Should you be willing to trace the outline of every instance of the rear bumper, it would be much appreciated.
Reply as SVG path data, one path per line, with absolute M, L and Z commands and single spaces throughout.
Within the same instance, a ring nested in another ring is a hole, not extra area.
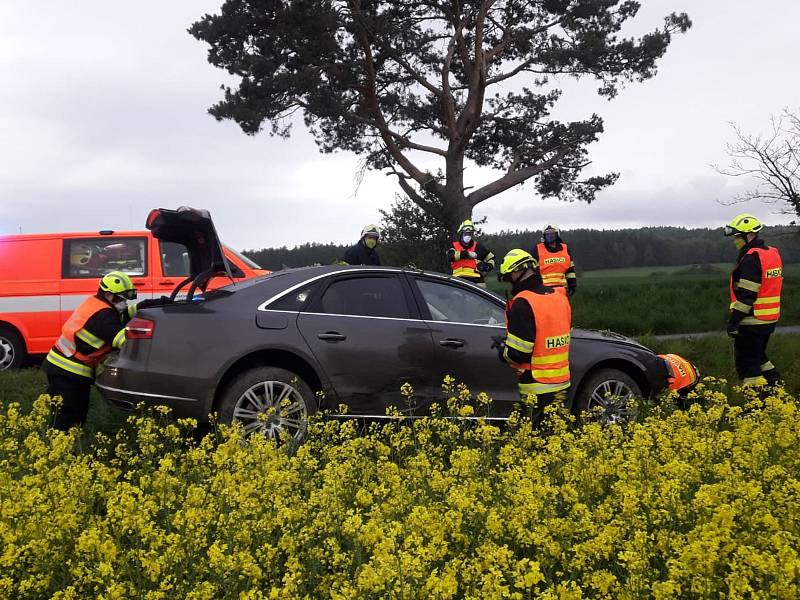
M 203 422 L 208 420 L 209 394 L 213 394 L 203 380 L 195 377 L 177 376 L 144 370 L 122 358 L 118 357 L 109 361 L 104 369 L 97 378 L 95 383 L 103 398 L 111 404 L 125 410 L 133 410 L 140 404 L 151 406 L 165 405 L 171 408 L 173 415 L 179 418 L 190 417 Z

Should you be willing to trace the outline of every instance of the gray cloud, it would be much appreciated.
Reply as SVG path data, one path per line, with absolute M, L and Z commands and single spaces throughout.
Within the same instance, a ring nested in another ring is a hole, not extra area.
M 364 223 L 378 221 L 378 209 L 388 207 L 397 189 L 392 178 L 370 173 L 355 194 L 358 158 L 347 154 L 321 155 L 301 124 L 290 141 L 244 135 L 232 123 L 218 123 L 206 114 L 227 75 L 206 63 L 205 48 L 184 31 L 201 14 L 218 10 L 219 0 L 144 1 L 129 5 L 90 0 L 78 4 L 35 1 L 0 4 L 0 76 L 8 85 L 0 87 L 0 232 L 139 228 L 152 206 L 196 205 L 211 209 L 223 237 L 239 248 L 318 241 L 350 242 Z M 565 92 L 558 116 L 577 119 L 598 111 L 606 120 L 606 132 L 592 150 L 592 172 L 621 171 L 621 181 L 590 206 L 532 199 L 531 187 L 510 191 L 479 206 L 475 214 L 489 216 L 488 229 L 538 227 L 551 220 L 564 227 L 612 227 L 668 224 L 692 226 L 716 225 L 745 208 L 718 205 L 736 193 L 732 182 L 712 172 L 709 163 L 724 162 L 723 145 L 730 137 L 727 121 L 735 121 L 751 131 L 765 128 L 769 114 L 800 98 L 800 81 L 795 76 L 794 27 L 800 18 L 800 6 L 789 0 L 777 0 L 758 13 L 744 0 L 691 3 L 668 0 L 645 3 L 637 26 L 646 31 L 672 10 L 688 10 L 696 25 L 687 35 L 676 38 L 654 80 L 630 87 L 611 103 L 596 98 L 593 83 L 563 81 Z M 786 219 L 769 215 L 773 207 L 747 206 L 775 223 Z M 473 168 L 474 185 L 492 176 Z

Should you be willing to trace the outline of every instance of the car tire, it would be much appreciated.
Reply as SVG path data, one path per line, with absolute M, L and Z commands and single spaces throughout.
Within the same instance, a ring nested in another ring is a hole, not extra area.
M 23 365 L 27 357 L 27 352 L 26 347 L 22 338 L 14 328 L 4 325 L 0 325 L 0 371 L 19 368 Z
M 633 416 L 631 402 L 632 398 L 641 398 L 642 394 L 641 388 L 634 378 L 627 373 L 618 369 L 608 368 L 602 368 L 590 373 L 588 377 L 582 382 L 576 396 L 576 414 L 607 424 L 625 422 L 629 421 Z
M 293 440 L 300 441 L 304 438 L 309 417 L 316 412 L 315 396 L 310 386 L 296 374 L 286 369 L 274 367 L 258 367 L 246 371 L 235 377 L 226 388 L 221 397 L 218 407 L 218 412 L 221 422 L 228 424 L 242 423 L 245 434 L 260 433 L 271 439 L 281 442 Z M 276 408 L 279 401 L 281 406 Z

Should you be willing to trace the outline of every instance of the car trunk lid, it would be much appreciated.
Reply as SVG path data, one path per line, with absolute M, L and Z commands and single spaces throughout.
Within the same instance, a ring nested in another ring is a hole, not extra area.
M 184 245 L 188 250 L 190 275 L 174 289 L 172 296 L 174 298 L 179 290 L 188 283 L 192 281 L 192 291 L 196 286 L 204 290 L 209 280 L 216 276 L 223 276 L 233 280 L 232 272 L 224 254 L 223 248 L 208 210 L 184 206 L 177 209 L 156 208 L 150 211 L 146 221 L 146 226 L 156 239 Z
M 189 253 L 190 275 L 195 276 L 208 271 L 217 274 L 231 276 L 230 269 L 224 257 L 223 248 L 208 210 L 183 206 L 175 210 L 160 208 L 151 210 L 147 218 L 146 226 L 157 239 L 185 245 Z

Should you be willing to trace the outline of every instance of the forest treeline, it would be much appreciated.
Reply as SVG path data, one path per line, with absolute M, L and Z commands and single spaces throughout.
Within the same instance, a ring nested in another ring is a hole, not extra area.
M 569 247 L 579 271 L 627 267 L 670 266 L 733 261 L 737 255 L 731 239 L 723 236 L 721 229 L 689 229 L 678 227 L 647 227 L 636 229 L 604 230 L 578 229 L 562 232 L 562 237 Z M 307 243 L 291 248 L 284 247 L 245 251 L 246 255 L 265 268 L 273 270 L 317 264 L 331 264 L 342 257 L 347 245 Z M 444 263 L 440 247 L 428 241 L 415 244 L 413 240 L 406 239 L 383 244 L 378 248 L 385 265 L 404 266 L 411 263 L 421 268 L 443 270 Z M 539 241 L 540 231 L 504 231 L 499 233 L 482 235 L 480 239 L 500 258 L 511 248 L 531 249 Z M 800 235 L 795 227 L 769 227 L 761 234 L 768 244 L 779 248 L 785 263 L 800 263 Z

